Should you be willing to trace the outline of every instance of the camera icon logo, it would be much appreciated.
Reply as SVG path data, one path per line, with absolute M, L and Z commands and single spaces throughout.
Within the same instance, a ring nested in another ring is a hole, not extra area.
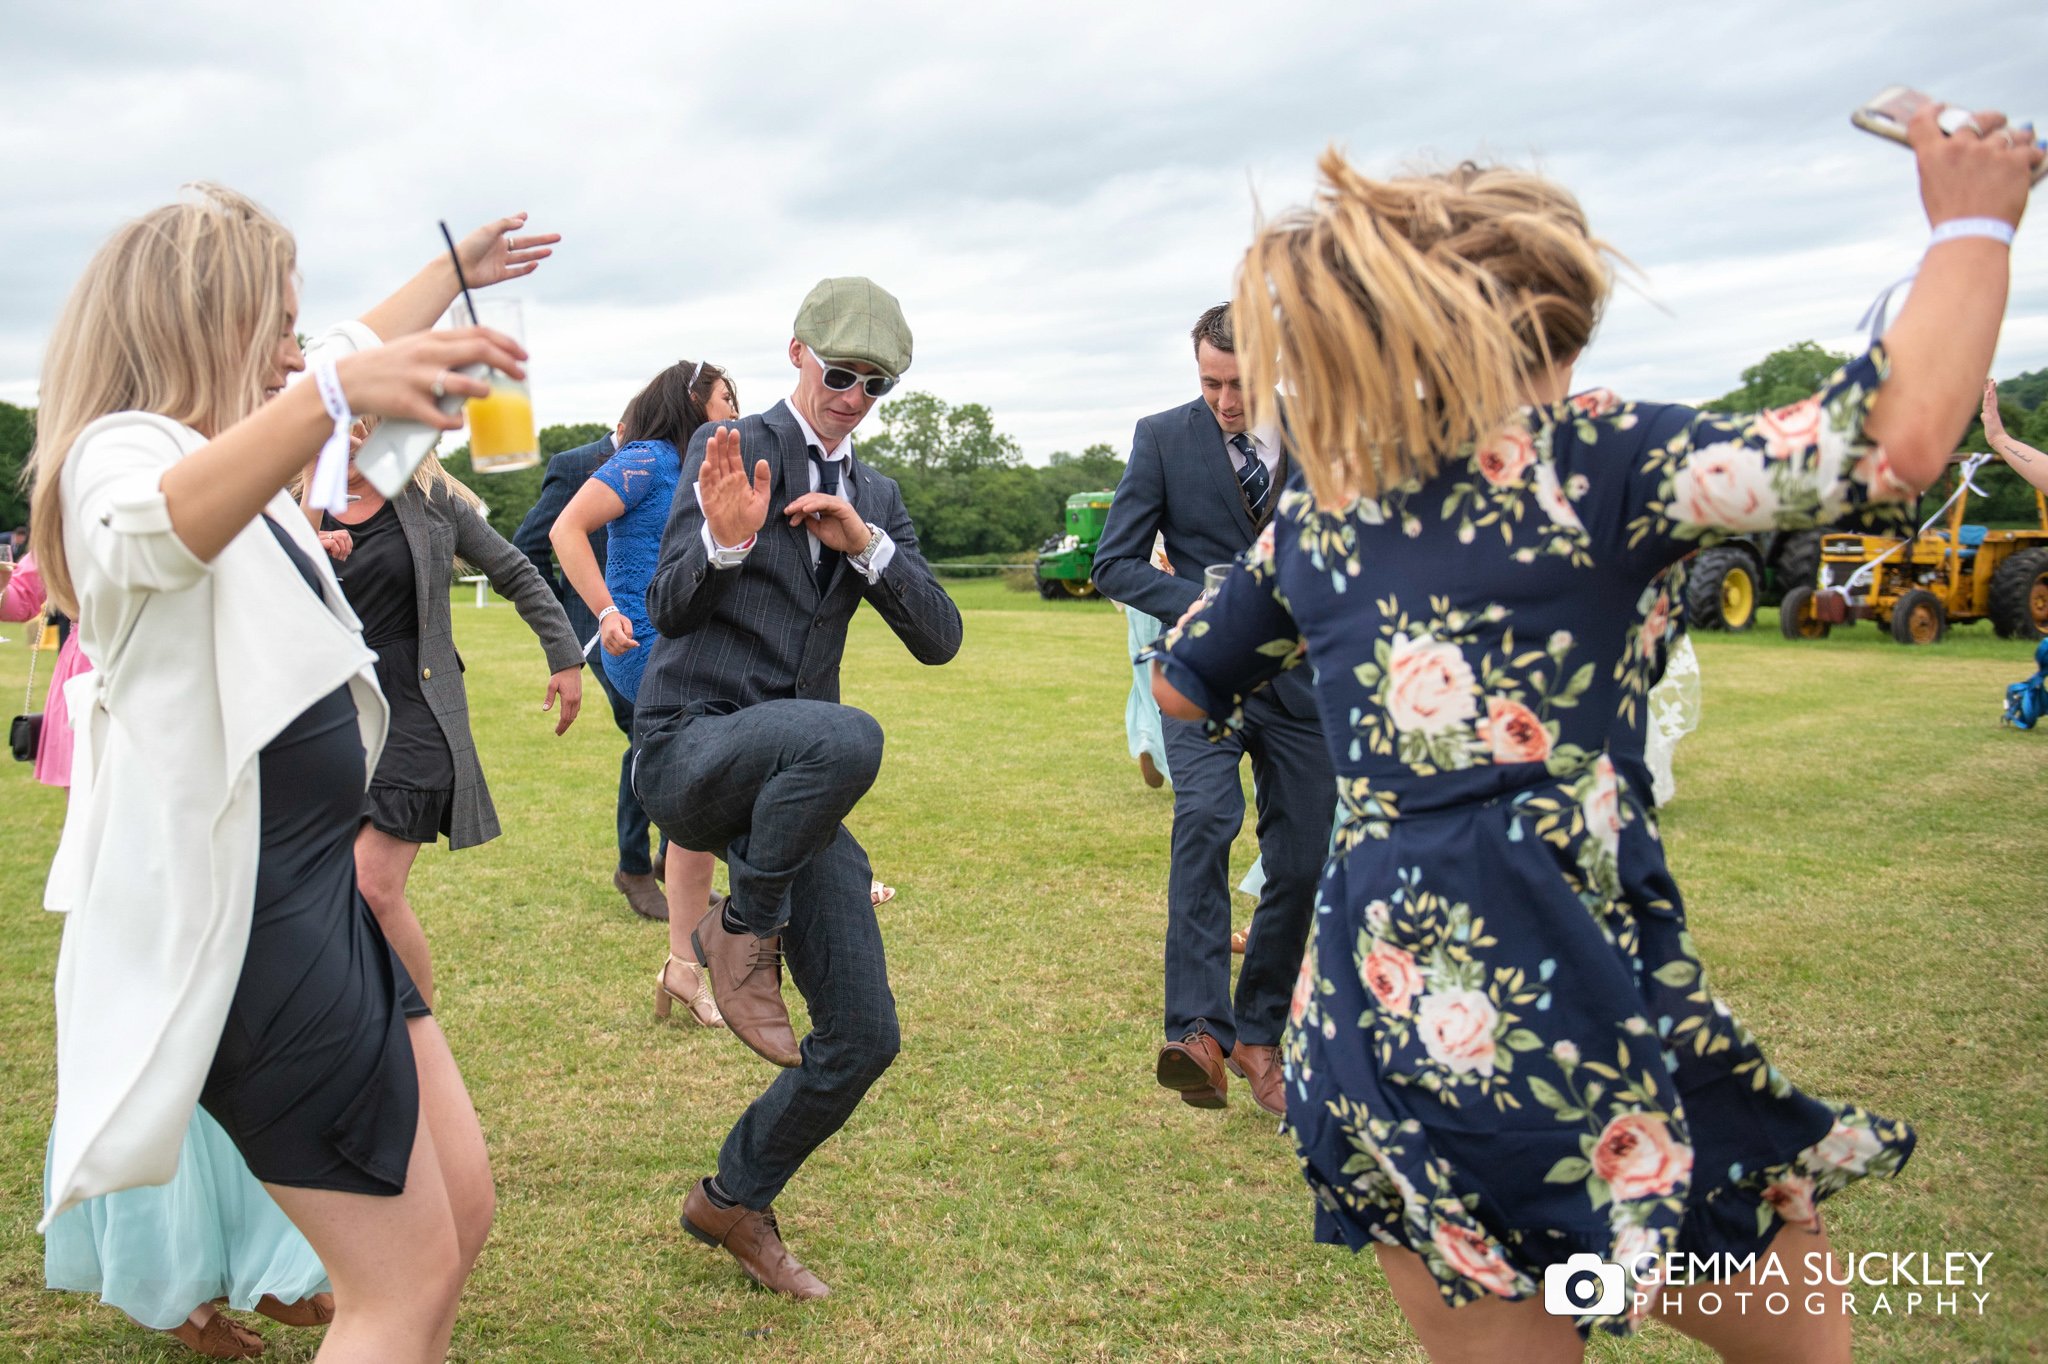
M 1543 1307 L 1548 1314 L 1559 1316 L 1613 1315 L 1625 1310 L 1625 1272 L 1622 1266 L 1605 1261 L 1595 1254 L 1583 1252 L 1569 1256 L 1563 1264 L 1547 1266 L 1543 1279 Z

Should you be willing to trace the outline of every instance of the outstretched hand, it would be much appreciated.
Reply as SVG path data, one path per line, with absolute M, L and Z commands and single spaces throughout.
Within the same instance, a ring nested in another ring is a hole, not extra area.
M 526 224 L 528 214 L 521 212 L 480 226 L 462 238 L 456 245 L 456 253 L 461 262 L 464 276 L 471 288 L 485 287 L 529 274 L 552 253 L 551 247 L 562 239 L 559 233 L 535 234 L 514 237 L 510 235 Z
M 1988 217 L 2017 226 L 2027 206 L 2033 170 L 2043 160 L 2043 151 L 2035 145 L 2031 130 L 2008 130 L 2006 116 L 1995 110 L 1978 111 L 1954 134 L 1944 133 L 1938 122 L 1944 106 L 1929 104 L 1915 113 L 1908 125 L 1908 139 L 1918 159 L 1923 202 L 1930 225 L 1968 217 Z
M 766 522 L 772 478 L 767 460 L 757 460 L 750 481 L 742 457 L 738 428 L 728 426 L 719 428 L 710 438 L 698 482 L 698 490 L 707 524 L 717 545 L 734 549 L 750 541 Z

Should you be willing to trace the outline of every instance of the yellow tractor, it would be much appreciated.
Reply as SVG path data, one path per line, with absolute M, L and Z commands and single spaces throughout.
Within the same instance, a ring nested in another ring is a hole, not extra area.
M 2048 635 L 2048 499 L 2035 492 L 2036 528 L 1997 531 L 1965 522 L 1970 490 L 1966 484 L 1941 522 L 1910 538 L 1830 532 L 1822 537 L 1820 569 L 1816 585 L 1795 587 L 1785 595 L 1780 610 L 1781 632 L 1789 639 L 1825 638 L 1833 626 L 1869 619 L 1886 625 L 1897 642 L 1916 645 L 1939 642 L 1951 624 L 1990 619 L 1999 637 L 2033 640 Z

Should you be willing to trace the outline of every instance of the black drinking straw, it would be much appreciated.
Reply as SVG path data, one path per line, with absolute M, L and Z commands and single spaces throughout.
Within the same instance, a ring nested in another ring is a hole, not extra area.
M 439 220 L 439 227 L 447 246 L 456 273 L 461 294 L 473 325 L 480 325 L 480 317 L 474 305 L 450 230 L 445 220 Z

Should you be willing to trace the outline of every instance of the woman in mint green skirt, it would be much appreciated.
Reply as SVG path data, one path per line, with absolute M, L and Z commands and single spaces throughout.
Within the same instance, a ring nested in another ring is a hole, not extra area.
M 222 1129 L 203 1109 L 196 1109 L 171 1183 L 108 1194 L 75 1207 L 52 1223 L 45 1236 L 45 1280 L 49 1289 L 93 1293 L 143 1326 L 170 1333 L 202 1355 L 213 1358 L 250 1358 L 263 1352 L 262 1337 L 214 1308 L 219 1299 L 238 1310 L 254 1310 L 288 1325 L 323 1325 L 333 1317 L 327 1274 L 304 1237 L 288 1221 Z

